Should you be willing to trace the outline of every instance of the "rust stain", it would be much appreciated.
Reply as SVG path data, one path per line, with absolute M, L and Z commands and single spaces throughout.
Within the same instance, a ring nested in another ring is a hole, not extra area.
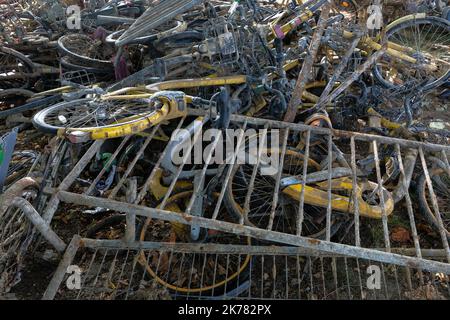
M 314 245 L 319 245 L 320 244 L 320 240 L 314 239 L 309 239 L 308 242 Z
M 193 221 L 192 220 L 192 216 L 184 214 L 182 215 L 185 220 L 189 222 Z

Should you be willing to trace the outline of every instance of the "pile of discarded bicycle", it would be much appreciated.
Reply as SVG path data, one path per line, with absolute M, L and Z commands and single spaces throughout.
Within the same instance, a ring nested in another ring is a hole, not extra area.
M 450 10 L 445 1 L 346 1 L 314 0 L 304 1 L 238 0 L 84 1 L 0 0 L 0 299 L 348 299 L 448 299 L 450 295 L 450 119 L 448 115 L 450 92 Z

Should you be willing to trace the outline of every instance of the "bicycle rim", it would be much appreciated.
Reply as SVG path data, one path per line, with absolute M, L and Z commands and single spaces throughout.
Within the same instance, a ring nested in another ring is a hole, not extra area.
M 99 133 L 103 130 L 107 134 L 108 129 L 112 129 L 120 127 L 125 127 L 147 119 L 156 113 L 155 109 L 151 107 L 147 99 L 141 99 L 112 101 L 92 100 L 88 98 L 74 101 L 61 103 L 43 110 L 36 114 L 33 119 L 34 125 L 40 130 L 47 133 L 56 134 L 62 131 L 75 131 L 90 132 L 95 131 Z M 152 125 L 148 122 L 148 126 Z
M 0 48 L 0 89 L 5 89 L 20 88 L 24 89 L 29 87 L 31 81 L 30 76 L 33 72 L 33 65 L 31 61 L 21 54 L 12 49 L 6 48 Z

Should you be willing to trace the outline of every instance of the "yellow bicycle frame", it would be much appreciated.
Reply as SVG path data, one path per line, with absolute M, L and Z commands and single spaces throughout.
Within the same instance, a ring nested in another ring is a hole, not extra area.
M 356 191 L 356 195 L 358 200 L 359 213 L 362 217 L 366 217 L 376 219 L 381 219 L 384 213 L 387 217 L 392 214 L 394 209 L 394 201 L 392 196 L 387 190 L 383 189 L 384 207 L 372 205 L 366 202 L 362 196 L 364 191 L 372 191 L 378 189 L 378 184 L 371 182 L 359 183 Z M 327 208 L 328 200 L 328 191 L 322 191 L 328 189 L 328 181 L 317 183 L 318 188 L 314 188 L 309 186 L 305 186 L 304 197 L 304 202 L 307 204 L 324 208 Z M 333 210 L 346 213 L 354 213 L 355 209 L 352 198 L 336 194 L 331 194 L 331 206 Z M 338 191 L 350 191 L 354 193 L 352 181 L 347 178 L 340 178 L 331 180 L 331 190 Z M 301 183 L 288 186 L 281 192 L 296 200 L 300 201 L 301 193 L 303 187 Z

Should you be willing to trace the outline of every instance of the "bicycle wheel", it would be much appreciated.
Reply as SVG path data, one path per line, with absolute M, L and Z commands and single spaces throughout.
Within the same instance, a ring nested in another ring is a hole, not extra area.
M 430 17 L 420 18 L 414 17 L 398 23 L 393 22 L 392 27 L 388 28 L 386 35 L 390 44 L 394 46 L 396 50 L 400 50 L 405 54 L 418 60 L 415 64 L 398 59 L 386 54 L 378 61 L 374 67 L 373 73 L 376 78 L 385 88 L 396 89 L 408 88 L 412 89 L 421 86 L 424 91 L 430 90 L 439 86 L 445 82 L 450 76 L 450 54 L 448 48 L 450 44 L 450 22 L 441 18 L 435 17 Z
M 90 67 L 107 69 L 109 70 L 113 69 L 112 58 L 115 52 L 113 48 L 98 41 L 93 40 L 91 37 L 81 34 L 70 34 L 60 37 L 58 40 L 58 47 L 62 54 L 79 63 L 82 65 Z
M 89 73 L 97 75 L 110 75 L 114 74 L 114 70 L 110 69 L 101 68 L 95 67 L 89 67 L 85 66 L 75 63 L 67 57 L 62 57 L 60 60 L 61 67 L 63 71 L 81 71 L 83 70 Z
M 222 295 L 238 288 L 246 279 L 251 256 L 238 254 L 220 255 L 216 254 L 163 252 L 152 251 L 147 254 L 141 250 L 139 262 L 156 282 L 178 295 L 190 295 L 213 296 Z M 140 232 L 140 241 L 185 242 L 190 242 L 190 228 L 184 225 L 147 219 Z M 211 230 L 203 230 L 201 242 L 206 243 L 246 245 L 252 244 L 250 238 Z M 183 213 L 193 193 L 192 191 L 186 191 L 175 195 L 168 200 L 165 210 Z M 219 219 L 229 221 L 230 217 L 226 217 L 226 210 L 219 212 Z M 212 212 L 205 212 L 204 215 L 212 214 Z
M 275 194 L 276 174 L 270 175 L 263 175 L 261 167 L 257 170 L 253 191 L 250 197 L 248 214 L 246 224 L 263 229 L 267 229 L 270 219 Z M 225 204 L 230 213 L 239 218 L 241 217 L 244 212 L 246 198 L 250 185 L 252 174 L 255 166 L 252 164 L 237 165 L 233 170 L 225 195 Z M 299 202 L 280 192 L 274 218 L 273 226 L 273 230 L 285 233 L 296 234 L 297 226 L 296 221 L 298 217 L 299 206 Z M 326 210 L 316 207 L 305 205 L 304 210 L 304 220 L 302 230 L 302 236 L 314 238 L 324 238 L 326 229 Z M 282 177 L 303 175 L 304 156 L 299 150 L 287 149 L 283 165 Z M 308 167 L 308 172 L 311 173 L 320 170 L 320 164 L 309 158 Z M 270 161 L 262 156 L 261 163 L 269 163 Z M 277 150 L 278 157 L 280 150 Z
M 32 83 L 32 78 L 34 67 L 33 62 L 22 54 L 10 48 L 0 47 L 0 89 L 5 89 L 20 88 L 25 89 L 30 87 Z
M 444 226 L 447 237 L 450 241 L 450 178 L 445 170 L 441 168 L 436 168 L 429 171 L 434 193 L 436 196 L 440 213 Z M 428 222 L 435 230 L 439 231 L 439 223 L 433 207 L 429 190 L 425 175 L 423 175 L 419 178 L 418 185 L 418 189 L 419 203 L 421 212 Z
M 152 116 L 156 116 L 157 111 L 156 108 L 152 107 L 148 99 L 118 100 L 105 101 L 86 98 L 69 102 L 65 102 L 52 106 L 41 111 L 36 114 L 33 119 L 33 123 L 36 128 L 46 133 L 62 135 L 68 132 L 78 131 L 91 133 L 91 139 L 99 139 L 119 137 L 144 130 L 152 125 Z

